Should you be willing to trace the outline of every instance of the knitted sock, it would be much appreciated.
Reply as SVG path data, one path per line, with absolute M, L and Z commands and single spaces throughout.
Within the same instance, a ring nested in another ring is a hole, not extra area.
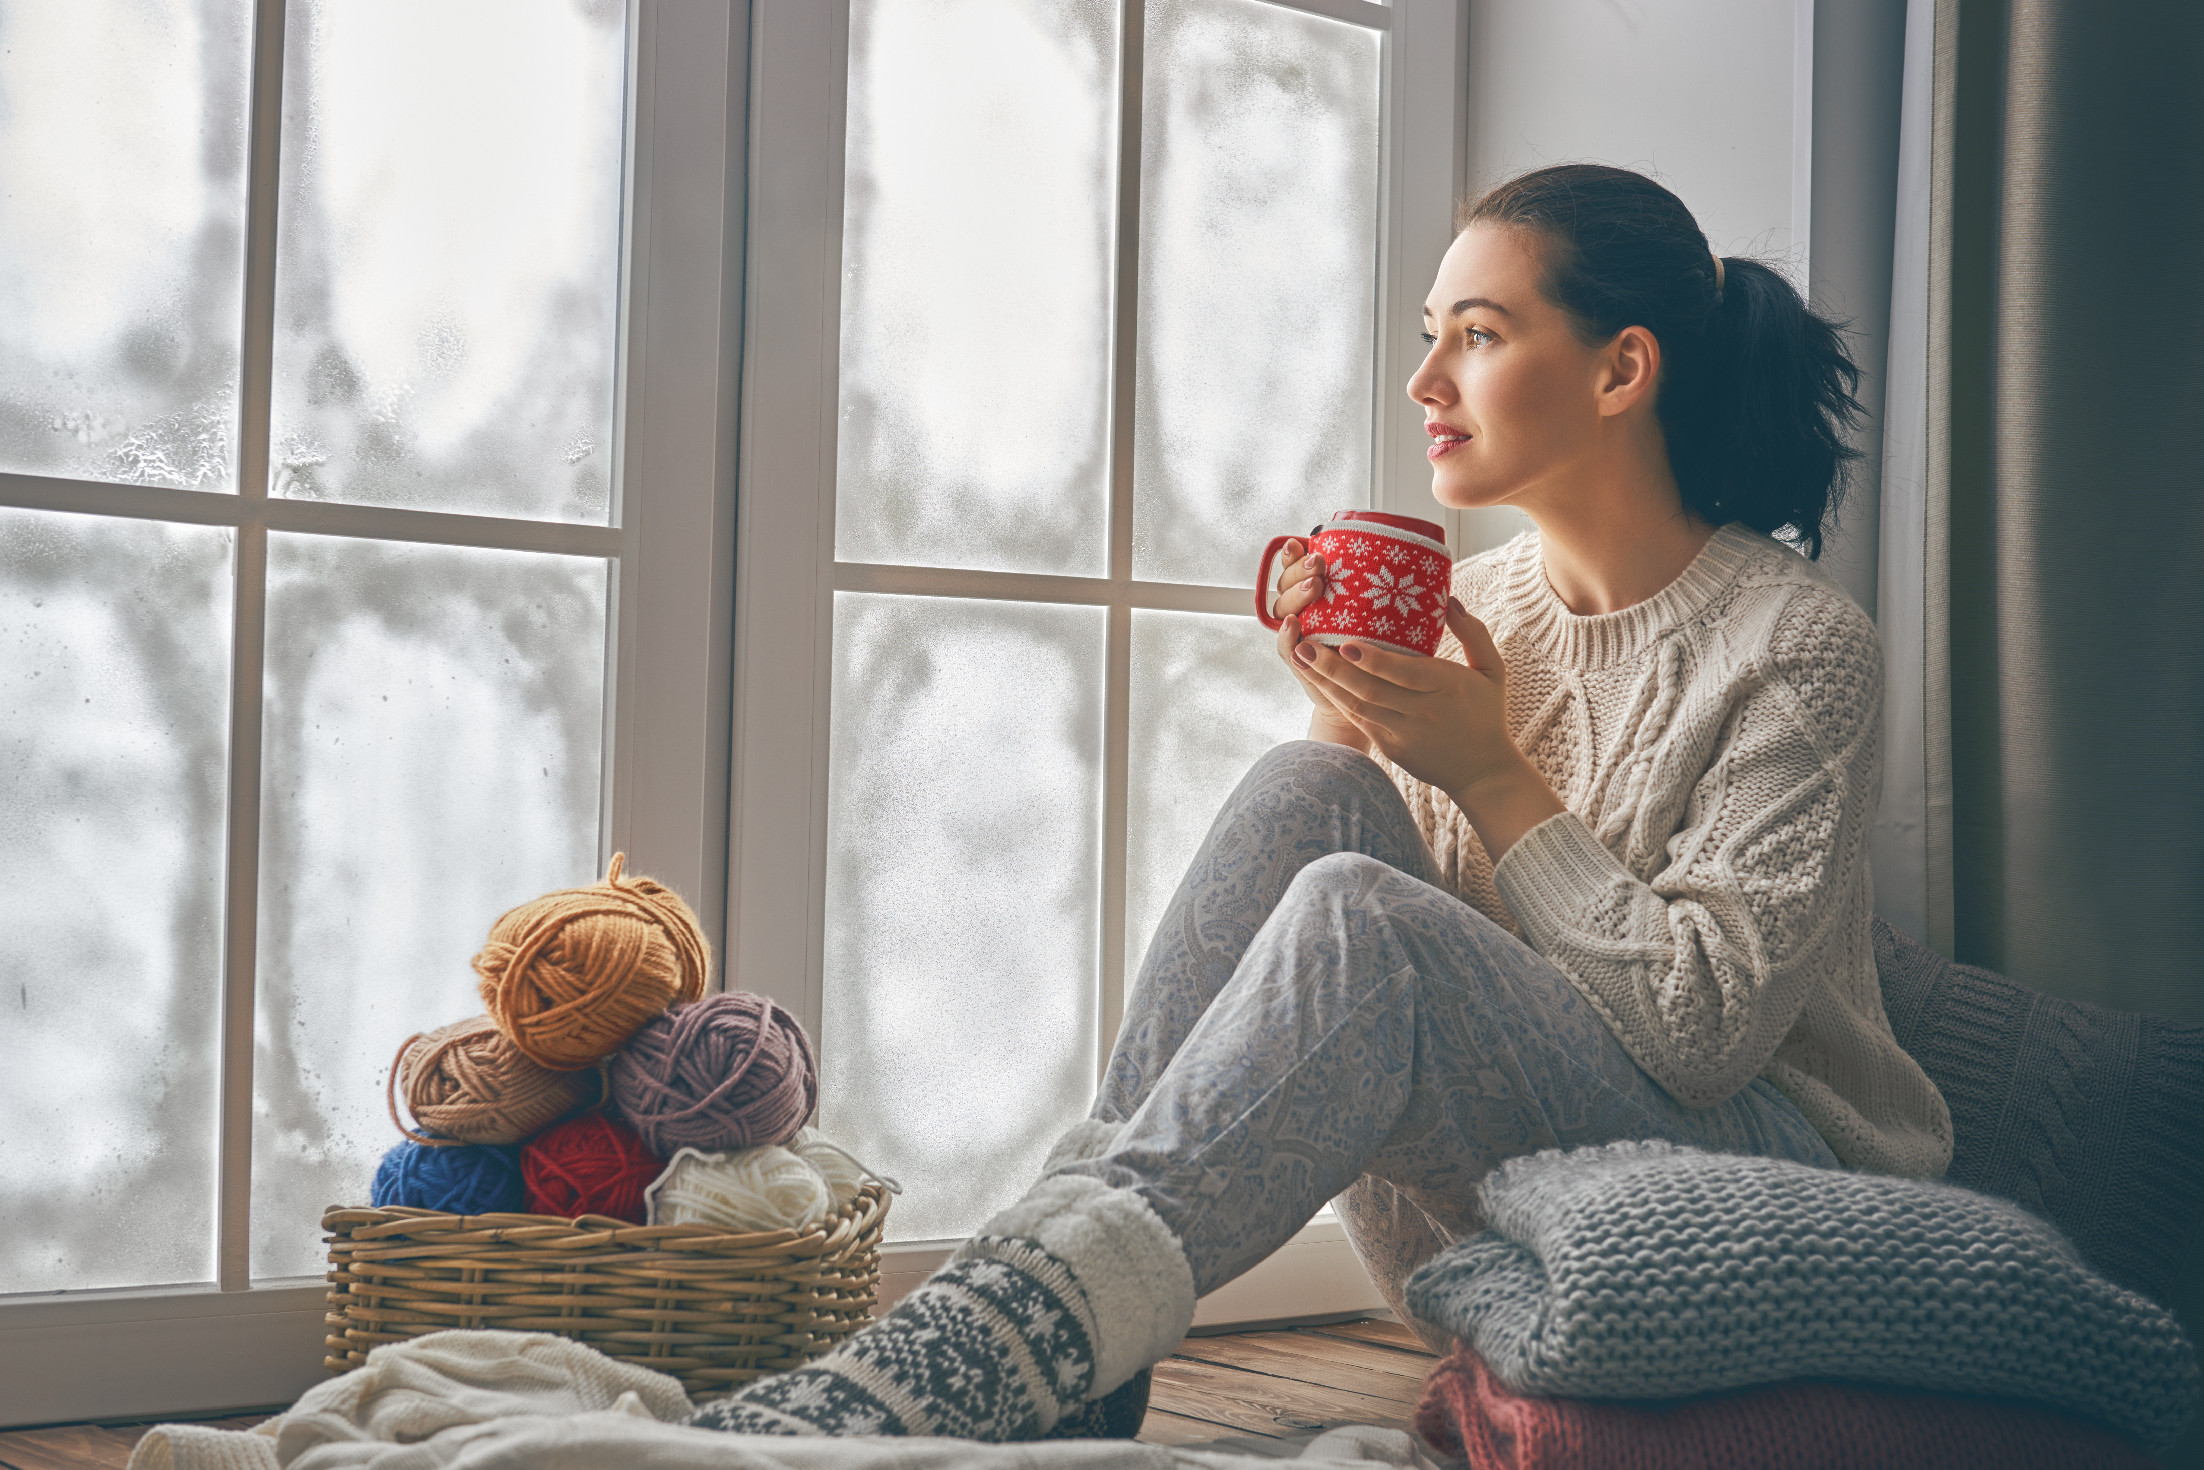
M 1083 1405 L 1108 1395 L 1175 1346 L 1192 1320 L 1192 1274 L 1177 1239 L 1139 1196 L 1077 1175 L 1046 1178 L 959 1248 L 949 1262 L 881 1318 L 812 1364 L 754 1384 L 697 1410 L 690 1423 L 734 1432 L 791 1435 L 931 1435 L 994 1441 L 1039 1438 Z

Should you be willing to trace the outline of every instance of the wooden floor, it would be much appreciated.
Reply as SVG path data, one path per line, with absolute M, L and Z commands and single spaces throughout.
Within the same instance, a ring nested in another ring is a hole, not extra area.
M 1407 1327 L 1391 1321 L 1359 1321 L 1328 1326 L 1186 1338 L 1177 1353 L 1155 1366 L 1149 1412 L 1138 1438 L 1161 1444 L 1197 1444 L 1228 1438 L 1259 1441 L 1232 1447 L 1259 1450 L 1261 1440 L 1275 1440 L 1281 1454 L 1322 1430 L 1351 1423 L 1410 1429 L 1424 1379 L 1437 1361 Z
M 1434 1361 L 1412 1333 L 1394 1322 L 1362 1321 L 1329 1326 L 1187 1338 L 1178 1352 L 1155 1368 L 1150 1409 L 1139 1438 L 1160 1444 L 1192 1444 L 1228 1440 L 1237 1448 L 1259 1449 L 1270 1440 L 1281 1453 L 1326 1428 L 1354 1422 L 1408 1429 L 1424 1378 Z M 147 1425 L 84 1425 L 0 1432 L 0 1466 L 7 1470 L 121 1470 Z M 203 1421 L 217 1427 L 245 1429 L 266 1416 L 253 1414 Z

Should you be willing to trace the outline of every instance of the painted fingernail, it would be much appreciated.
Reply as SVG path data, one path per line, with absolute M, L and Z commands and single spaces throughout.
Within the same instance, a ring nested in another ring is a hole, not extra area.
M 1315 652 L 1314 645 L 1306 641 L 1297 645 L 1295 649 L 1295 657 L 1305 664 L 1313 664 L 1315 660 Z
M 1362 658 L 1362 652 L 1358 645 L 1348 644 L 1342 646 L 1340 650 L 1343 657 L 1349 661 L 1359 663 Z

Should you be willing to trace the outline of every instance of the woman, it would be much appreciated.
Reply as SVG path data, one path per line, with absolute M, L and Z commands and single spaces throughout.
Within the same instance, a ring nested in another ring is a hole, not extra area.
M 1476 1230 L 1475 1185 L 1499 1160 L 1536 1150 L 1639 1137 L 1932 1179 L 1949 1163 L 1950 1118 L 1933 1084 L 1891 1038 L 1871 961 L 1866 841 L 1879 783 L 1880 658 L 1871 624 L 1811 558 L 1844 463 L 1856 373 L 1835 332 L 1766 266 L 1714 257 L 1682 202 L 1640 174 L 1575 164 L 1520 176 L 1477 201 L 1441 266 L 1424 314 L 1430 351 L 1407 391 L 1424 410 L 1439 502 L 1523 509 L 1537 530 L 1455 567 L 1446 636 L 1435 659 L 1301 641 L 1297 615 L 1326 590 L 1321 563 L 1292 543 L 1281 582 L 1279 650 L 1315 706 L 1308 737 L 1266 753 L 1226 802 L 1152 940 L 1093 1115 L 1060 1141 L 1037 1185 L 892 1312 L 823 1360 L 705 1408 L 698 1422 L 758 1432 L 1035 1436 L 1082 1415 L 1176 1345 L 1199 1296 L 1259 1262 L 1337 1194 L 1357 1250 L 1403 1321 L 1402 1280 L 1441 1247 Z

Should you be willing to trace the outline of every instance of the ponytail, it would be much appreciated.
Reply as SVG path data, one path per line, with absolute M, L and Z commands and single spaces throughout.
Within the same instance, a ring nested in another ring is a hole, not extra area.
M 1663 361 L 1655 408 L 1685 507 L 1714 524 L 1738 523 L 1792 540 L 1811 558 L 1819 555 L 1850 464 L 1860 456 L 1847 437 L 1863 410 L 1855 396 L 1859 375 L 1836 324 L 1814 313 L 1781 275 L 1749 257 L 1725 257 L 1718 267 L 1696 222 L 1675 194 L 1643 175 L 1609 166 L 1573 164 L 1535 170 L 1492 189 L 1463 213 L 1462 226 L 1487 221 L 1533 232 L 1545 243 L 1543 291 L 1589 344 L 1604 344 L 1630 324 L 1645 327 L 1660 343 Z

